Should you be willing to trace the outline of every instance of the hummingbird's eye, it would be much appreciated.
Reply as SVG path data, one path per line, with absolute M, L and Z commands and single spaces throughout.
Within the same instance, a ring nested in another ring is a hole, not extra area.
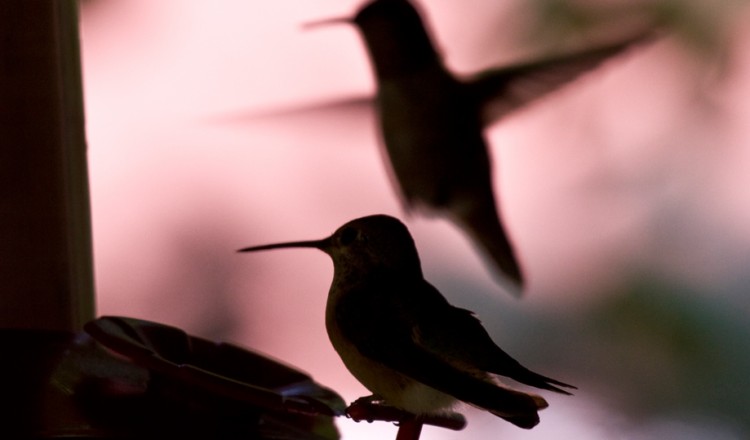
M 357 235 L 357 231 L 353 228 L 346 228 L 341 232 L 340 239 L 340 243 L 343 245 L 348 245 L 350 244 L 356 239 Z

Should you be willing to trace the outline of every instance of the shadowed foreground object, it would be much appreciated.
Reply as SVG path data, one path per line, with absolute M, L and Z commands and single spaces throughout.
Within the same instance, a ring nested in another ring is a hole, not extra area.
M 423 276 L 415 244 L 407 228 L 397 219 L 382 214 L 355 219 L 341 227 L 331 236 L 320 240 L 282 243 L 244 248 L 241 252 L 297 247 L 317 248 L 328 254 L 334 262 L 334 276 L 326 305 L 326 328 L 332 344 L 351 373 L 374 394 L 367 400 L 386 404 L 420 416 L 446 411 L 459 400 L 488 411 L 522 428 L 531 428 L 539 422 L 537 411 L 548 406 L 542 397 L 506 388 L 495 381 L 493 375 L 501 375 L 533 387 L 569 394 L 559 387 L 576 388 L 528 370 L 496 346 L 480 322 L 470 311 L 452 306 Z
M 444 66 L 414 6 L 406 0 L 376 0 L 363 7 L 353 19 L 343 18 L 321 21 L 313 24 L 350 23 L 356 25 L 364 38 L 373 66 L 377 82 L 377 109 L 386 153 L 393 175 L 407 208 L 424 208 L 447 217 L 459 226 L 492 261 L 492 271 L 499 281 L 513 293 L 520 293 L 524 277 L 511 241 L 501 221 L 493 192 L 491 164 L 482 130 L 489 123 L 557 89 L 620 52 L 642 37 L 612 45 L 569 55 L 483 72 L 465 81 L 458 81 Z

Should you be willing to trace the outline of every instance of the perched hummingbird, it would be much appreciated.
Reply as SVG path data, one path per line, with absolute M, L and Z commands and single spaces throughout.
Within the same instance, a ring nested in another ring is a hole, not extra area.
M 348 369 L 373 395 L 368 398 L 421 416 L 447 410 L 458 400 L 486 410 L 520 427 L 530 429 L 539 422 L 537 411 L 548 406 L 543 397 L 507 388 L 496 381 L 493 375 L 505 376 L 527 385 L 567 394 L 561 387 L 571 388 L 575 387 L 530 371 L 496 346 L 473 312 L 450 305 L 439 291 L 424 279 L 415 244 L 406 226 L 395 218 L 384 215 L 374 215 L 347 222 L 326 239 L 283 243 L 243 248 L 240 252 L 296 247 L 317 248 L 328 254 L 334 262 L 334 274 L 326 305 L 326 329 L 331 342 Z
M 393 177 L 400 188 L 406 208 L 427 208 L 431 212 L 445 215 L 454 222 L 488 255 L 502 275 L 499 280 L 517 294 L 523 283 L 523 275 L 507 232 L 501 223 L 493 191 L 490 159 L 482 129 L 490 122 L 571 81 L 632 44 L 635 39 L 580 53 L 483 72 L 467 80 L 459 80 L 445 68 L 415 7 L 408 0 L 375 0 L 363 7 L 353 18 L 325 20 L 311 25 L 346 22 L 356 25 L 364 38 L 376 76 L 377 90 L 376 101 L 381 132 Z

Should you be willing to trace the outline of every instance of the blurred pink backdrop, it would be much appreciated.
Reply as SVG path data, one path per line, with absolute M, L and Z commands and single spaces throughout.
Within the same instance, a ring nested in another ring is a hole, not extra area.
M 468 242 L 447 222 L 403 214 L 382 163 L 372 113 L 361 105 L 345 111 L 315 107 L 335 100 L 371 96 L 375 87 L 357 30 L 344 26 L 303 31 L 305 21 L 353 14 L 359 1 L 245 1 L 85 1 L 82 11 L 82 39 L 95 246 L 98 313 L 132 316 L 176 325 L 202 336 L 237 342 L 299 367 L 351 400 L 367 392 L 346 371 L 327 340 L 323 323 L 325 301 L 333 267 L 327 256 L 314 250 L 290 250 L 240 256 L 233 251 L 247 245 L 324 237 L 350 218 L 384 212 L 404 219 L 414 234 L 427 278 L 457 305 L 475 309 L 501 346 L 535 345 L 547 335 L 506 333 L 503 318 L 518 315 L 543 320 L 533 311 L 581 310 L 637 271 L 683 280 L 709 293 L 742 284 L 750 258 L 750 124 L 750 72 L 747 31 L 738 28 L 722 56 L 705 59 L 669 38 L 625 54 L 548 98 L 494 125 L 488 132 L 494 158 L 496 195 L 530 281 L 524 300 L 516 301 L 494 284 Z M 459 433 L 426 428 L 423 439 L 472 438 L 536 439 L 557 438 L 700 438 L 706 426 L 667 422 L 635 427 L 624 422 L 614 406 L 582 385 L 575 397 L 548 396 L 551 405 L 534 431 L 521 431 L 489 415 L 467 409 L 469 428 Z M 437 0 L 420 2 L 450 68 L 463 73 L 533 55 L 535 48 L 518 46 L 522 8 L 513 3 L 488 0 Z M 339 420 L 344 439 L 395 438 L 396 427 L 386 424 L 360 424 Z M 584 379 L 554 365 L 520 361 L 539 371 L 578 384 Z M 311 111 L 251 118 L 298 107 L 313 107 Z M 712 438 L 735 438 L 733 432 L 711 429 Z M 744 296 L 736 297 L 737 308 L 750 309 Z M 571 353 L 567 364 L 586 363 Z

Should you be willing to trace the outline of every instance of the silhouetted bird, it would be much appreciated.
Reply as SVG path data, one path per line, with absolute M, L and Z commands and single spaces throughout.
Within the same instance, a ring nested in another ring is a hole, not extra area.
M 334 274 L 326 305 L 326 327 L 330 340 L 349 371 L 374 394 L 368 398 L 419 415 L 430 414 L 448 409 L 458 400 L 486 410 L 520 427 L 530 429 L 539 422 L 537 411 L 548 406 L 547 402 L 540 396 L 510 389 L 498 383 L 492 375 L 505 376 L 534 387 L 566 394 L 560 387 L 575 387 L 536 373 L 524 367 L 496 345 L 472 312 L 450 305 L 437 289 L 424 279 L 417 250 L 408 229 L 397 219 L 382 214 L 355 219 L 342 226 L 329 237 L 319 240 L 282 243 L 243 248 L 240 252 L 296 247 L 318 248 L 333 258 Z
M 377 108 L 384 143 L 390 166 L 407 208 L 424 207 L 433 212 L 445 215 L 465 231 L 477 246 L 485 252 L 503 276 L 498 279 L 515 293 L 519 293 L 524 279 L 512 244 L 500 220 L 493 190 L 490 159 L 482 130 L 488 123 L 556 89 L 626 48 L 643 36 L 619 43 L 579 53 L 483 72 L 466 80 L 459 80 L 446 70 L 414 6 L 408 0 L 376 0 L 363 7 L 353 19 L 338 19 L 320 21 L 311 25 L 345 22 L 355 24 L 363 35 L 377 79 Z

